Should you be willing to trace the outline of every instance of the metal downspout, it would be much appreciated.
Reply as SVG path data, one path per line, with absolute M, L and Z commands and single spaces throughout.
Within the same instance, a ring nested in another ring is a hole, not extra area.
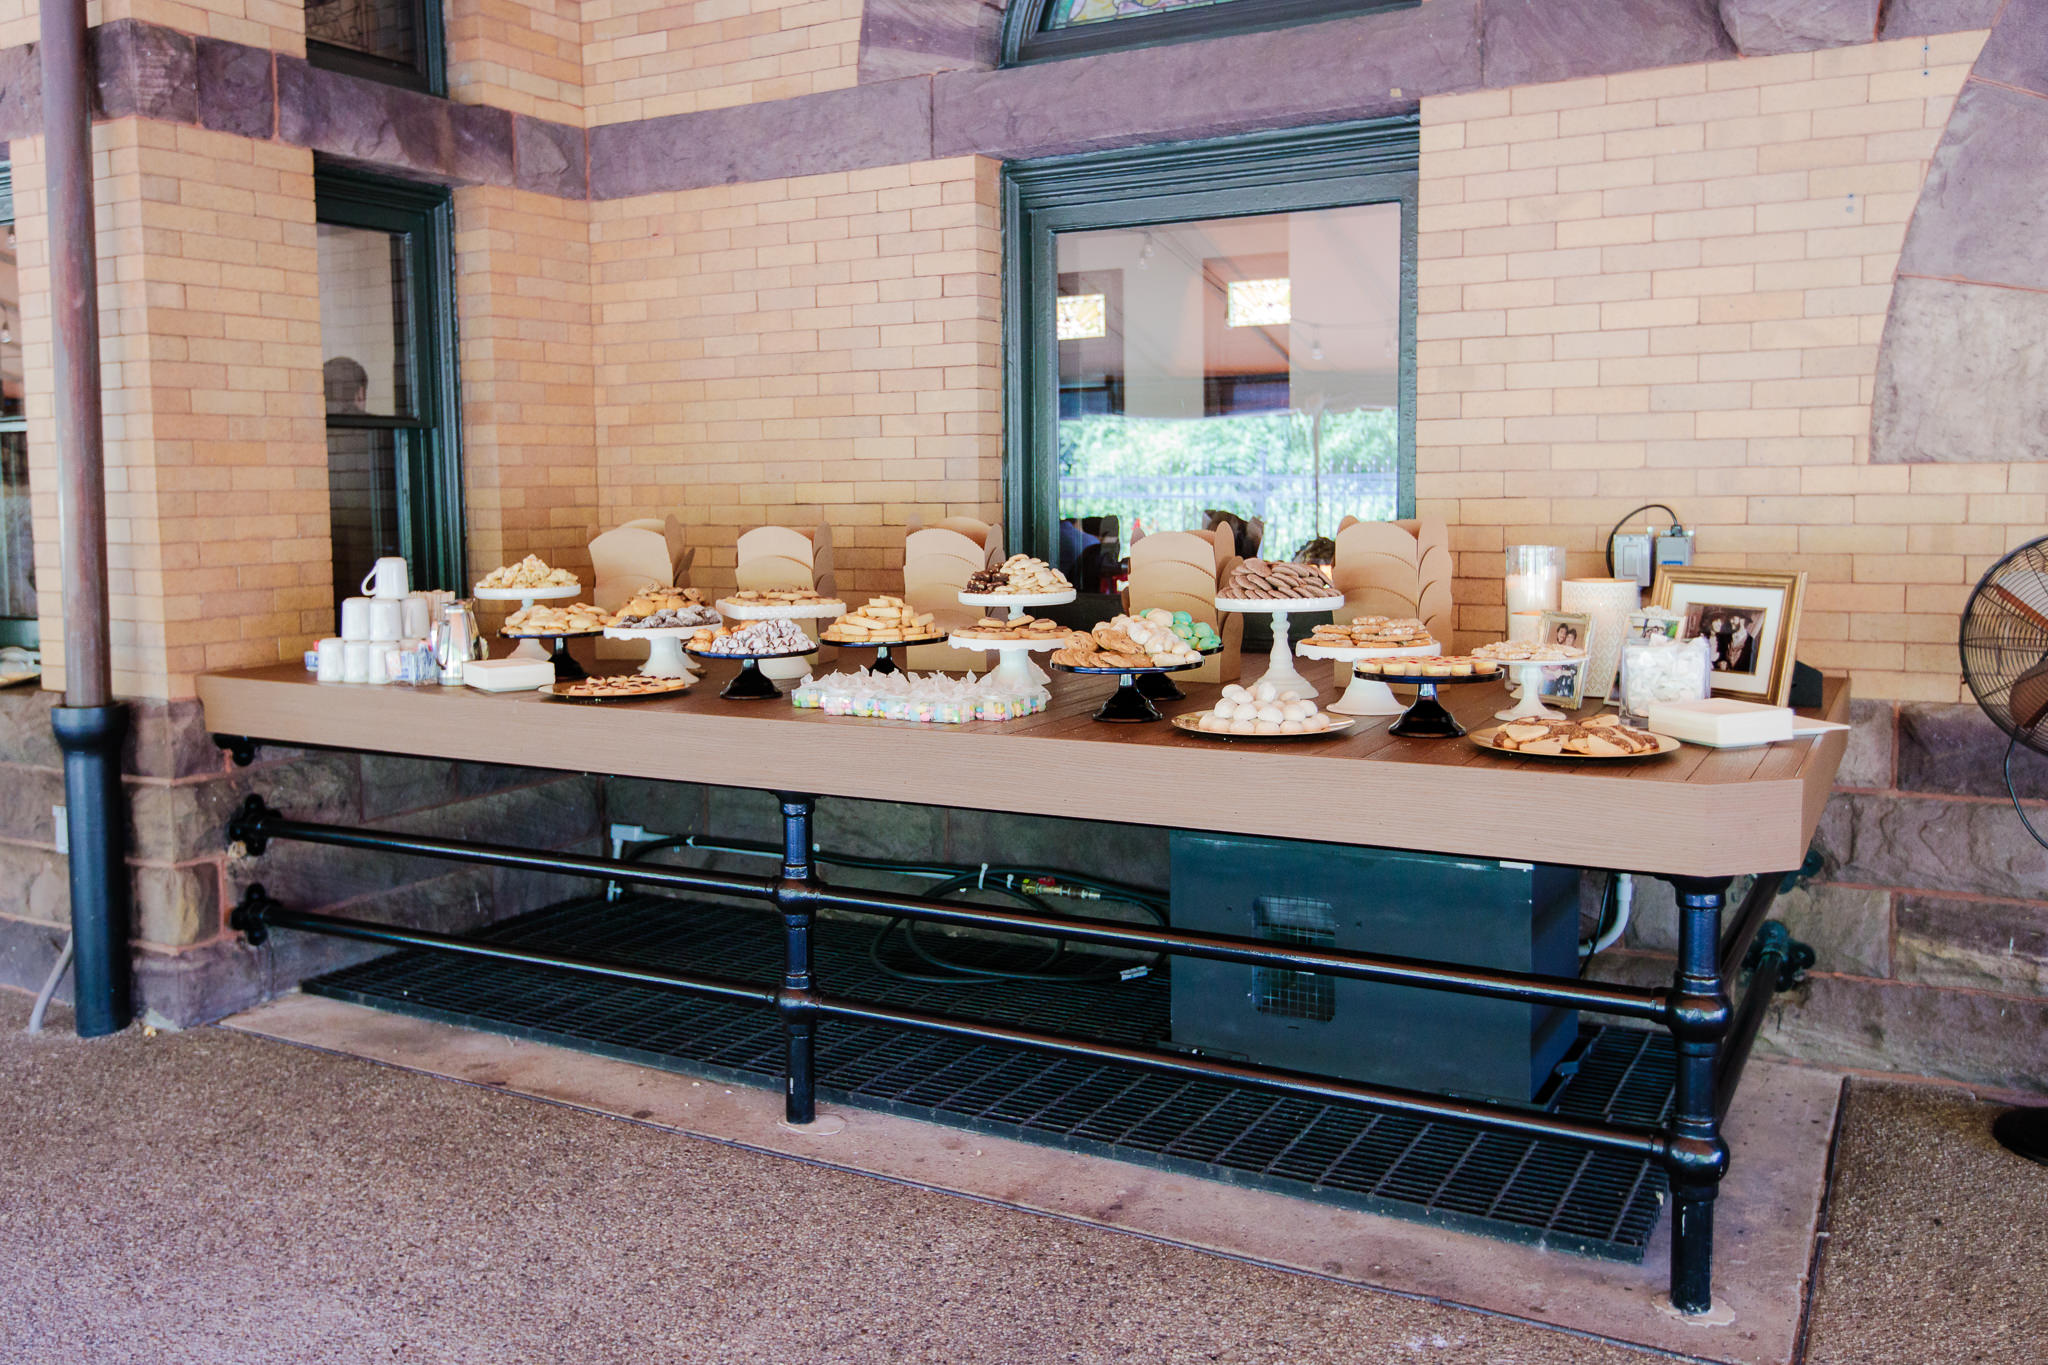
M 130 1017 L 128 926 L 131 896 L 124 856 L 126 818 L 120 774 L 126 710 L 113 700 L 110 662 L 106 496 L 103 451 L 92 156 L 91 103 L 94 83 L 87 42 L 86 0 L 43 0 L 39 15 L 50 273 L 66 692 L 63 705 L 52 711 L 53 730 L 64 757 L 71 915 L 75 947 L 74 986 L 75 1029 L 80 1037 L 104 1036 L 124 1028 Z

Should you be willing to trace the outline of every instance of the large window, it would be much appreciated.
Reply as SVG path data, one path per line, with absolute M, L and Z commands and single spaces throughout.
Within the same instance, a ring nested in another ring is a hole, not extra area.
M 442 0 L 305 0 L 307 59 L 313 65 L 437 94 L 446 93 Z
M 21 301 L 10 163 L 0 162 L 0 645 L 37 646 L 37 606 L 25 412 Z
M 1129 543 L 1141 532 L 1196 529 L 1231 521 L 1244 551 L 1282 559 L 1317 557 L 1346 516 L 1386 520 L 1413 513 L 1414 123 L 1402 120 L 1020 164 L 1008 168 L 1007 536 L 1107 591 L 1115 572 L 1088 560 L 1092 546 Z
M 1420 0 L 1013 0 L 1005 16 L 1002 57 L 1007 65 L 1330 19 L 1377 10 L 1413 7 Z
M 322 166 L 316 178 L 319 284 L 335 598 L 353 595 L 377 557 L 402 554 L 411 562 L 415 586 L 459 588 L 463 569 L 462 495 L 459 469 L 449 196 L 446 190 Z

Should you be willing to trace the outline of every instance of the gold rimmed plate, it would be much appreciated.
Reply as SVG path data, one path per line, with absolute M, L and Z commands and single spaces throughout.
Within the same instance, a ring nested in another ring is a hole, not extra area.
M 1354 728 L 1355 721 L 1351 719 L 1333 719 L 1331 724 L 1319 730 L 1296 733 L 1264 734 L 1241 734 L 1224 731 L 1206 731 L 1199 728 L 1199 713 L 1177 715 L 1171 718 L 1174 728 L 1208 739 L 1242 742 L 1295 742 L 1328 738 L 1345 734 Z
M 1496 747 L 1495 739 L 1504 726 L 1498 725 L 1469 733 L 1467 737 L 1471 742 L 1487 751 L 1511 756 L 1574 761 L 1629 761 L 1656 757 L 1676 751 L 1681 747 L 1679 741 L 1667 736 L 1632 730 L 1631 733 L 1643 734 L 1659 742 L 1657 749 L 1625 754 L 1591 754 L 1571 752 L 1547 753 Z
M 681 694 L 689 689 L 694 680 L 681 678 L 647 678 L 636 675 L 622 675 L 614 678 L 602 678 L 555 682 L 542 690 L 556 700 L 587 704 L 600 704 L 638 701 Z M 609 684 L 619 690 L 591 691 L 593 685 L 602 686 Z

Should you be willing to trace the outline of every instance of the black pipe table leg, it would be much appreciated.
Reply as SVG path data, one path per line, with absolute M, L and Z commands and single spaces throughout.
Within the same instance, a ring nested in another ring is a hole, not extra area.
M 811 1124 L 815 1118 L 815 1021 L 809 1007 L 813 986 L 811 940 L 816 910 L 808 896 L 816 889 L 811 854 L 814 796 L 784 793 L 780 796 L 784 830 L 783 864 L 777 896 L 783 916 L 785 932 L 785 981 L 781 1001 L 786 1033 L 786 1086 L 785 1121 L 794 1125 Z
M 1679 946 L 1673 996 L 1672 1030 L 1676 1051 L 1676 1093 L 1666 1167 L 1673 1200 L 1671 1296 L 1675 1309 L 1686 1314 L 1706 1313 L 1711 1307 L 1714 1203 L 1730 1157 L 1718 1118 L 1717 1088 L 1720 1054 L 1733 1019 L 1732 1007 L 1719 962 L 1722 917 L 1731 878 L 1673 878 L 1679 904 Z

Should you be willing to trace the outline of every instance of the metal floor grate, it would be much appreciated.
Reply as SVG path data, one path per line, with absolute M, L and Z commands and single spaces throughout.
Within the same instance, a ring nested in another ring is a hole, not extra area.
M 823 1098 L 1610 1259 L 1640 1260 L 1661 1211 L 1666 1180 L 1656 1163 L 1545 1140 L 1273 1094 L 1233 1083 L 1183 1080 L 1122 1066 L 1052 1057 L 1010 1046 L 830 1020 L 819 1025 L 817 1068 Z M 442 953 L 407 950 L 304 983 L 314 993 L 698 1075 L 780 1085 L 784 1039 L 779 1018 L 760 1007 Z M 1158 1048 L 1169 1035 L 1165 974 L 1098 984 L 1015 982 L 970 986 L 908 982 L 878 969 L 868 956 L 875 923 L 823 919 L 814 938 L 819 987 L 834 995 Z M 496 926 L 482 936 L 508 943 L 770 983 L 781 976 L 780 919 L 757 911 L 647 896 L 565 903 Z M 1664 1121 L 1672 1097 L 1673 1050 L 1661 1032 L 1586 1024 L 1546 1107 L 1560 1115 L 1649 1126 Z M 1044 957 L 1041 949 L 949 938 L 946 955 L 991 966 Z M 900 948 L 883 959 L 904 969 L 921 965 Z

